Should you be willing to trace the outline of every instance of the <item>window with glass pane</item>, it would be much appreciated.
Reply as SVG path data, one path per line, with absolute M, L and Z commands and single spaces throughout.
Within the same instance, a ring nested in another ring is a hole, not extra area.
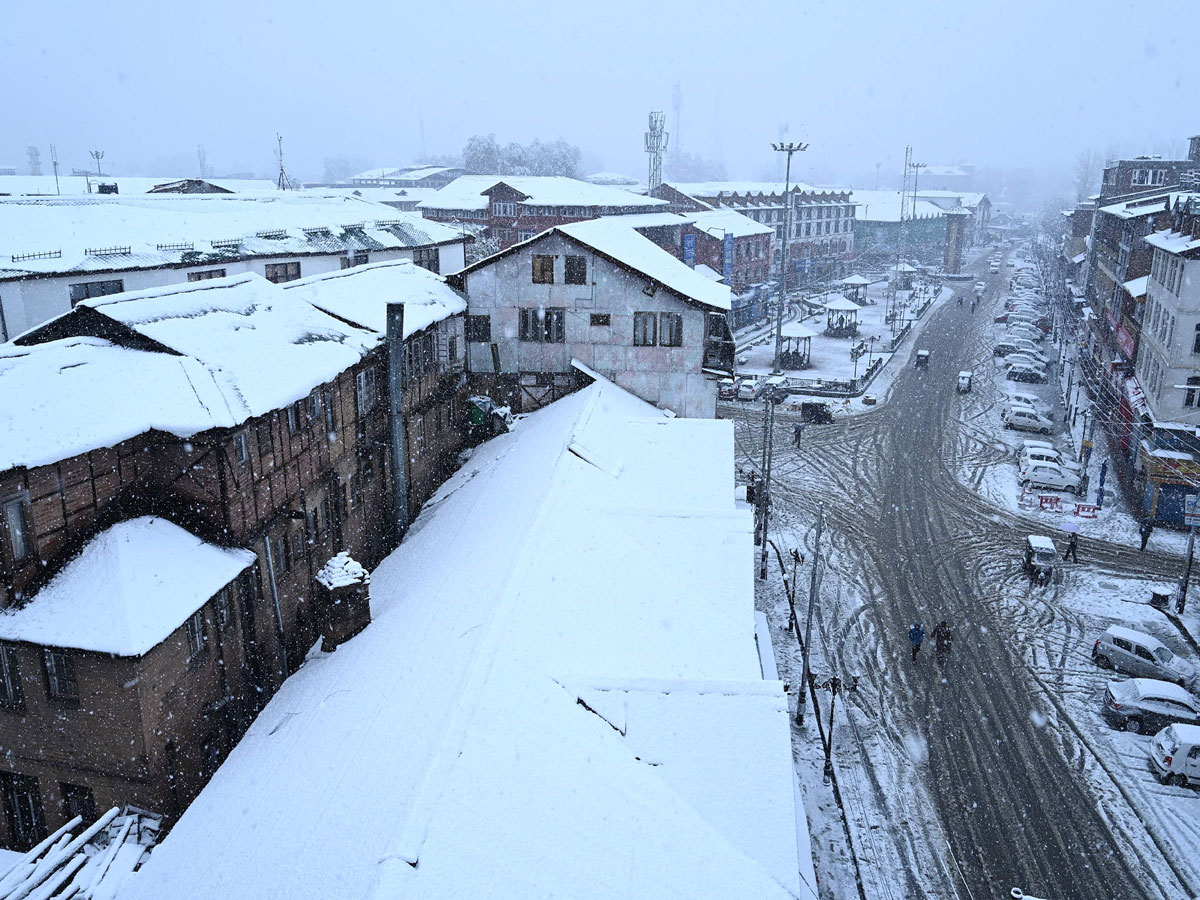
M 79 693 L 74 664 L 74 660 L 69 652 L 49 648 L 44 650 L 44 657 L 47 679 L 48 691 L 51 698 L 58 699 L 78 699 Z
M 4 502 L 3 507 L 4 526 L 7 532 L 9 548 L 12 560 L 16 562 L 23 560 L 30 555 L 30 537 L 28 532 L 24 501 L 20 499 L 12 499 Z
M 583 285 L 587 283 L 587 262 L 586 257 L 578 255 L 569 255 L 565 257 L 564 280 L 565 284 L 579 285 Z
M 682 315 L 675 313 L 660 313 L 660 346 L 678 347 L 682 345 Z
M 20 708 L 23 704 L 23 697 L 15 647 L 5 644 L 0 644 L 0 706 L 5 706 L 11 708 Z
M 536 284 L 554 284 L 554 256 L 550 255 L 534 255 L 532 258 L 532 282 Z

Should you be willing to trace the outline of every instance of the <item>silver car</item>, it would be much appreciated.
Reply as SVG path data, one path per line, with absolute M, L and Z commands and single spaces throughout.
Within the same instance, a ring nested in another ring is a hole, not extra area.
M 1197 672 L 1193 664 L 1176 655 L 1159 640 L 1149 635 L 1121 626 L 1110 626 L 1095 642 L 1092 652 L 1093 661 L 1102 668 L 1118 670 L 1132 675 L 1168 681 L 1186 687 L 1196 684 Z

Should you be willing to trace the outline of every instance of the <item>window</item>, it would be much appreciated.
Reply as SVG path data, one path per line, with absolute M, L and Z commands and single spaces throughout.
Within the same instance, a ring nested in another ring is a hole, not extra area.
M 677 347 L 682 346 L 682 315 L 677 313 L 664 313 L 660 314 L 659 336 L 660 334 L 660 346 Z
M 60 788 L 63 800 L 64 813 L 67 818 L 71 819 L 77 816 L 81 818 L 84 826 L 89 825 L 97 819 L 94 796 L 92 791 L 89 787 L 60 782 Z
M 1200 324 L 1197 324 L 1194 329 L 1193 347 L 1191 351 L 1195 354 L 1200 354 Z
M 565 258 L 564 283 L 574 285 L 585 285 L 587 282 L 587 262 L 586 257 L 577 255 L 567 255 Z
M 331 388 L 327 388 L 323 390 L 323 403 L 325 419 L 325 426 L 326 432 L 332 440 L 336 434 L 336 425 L 333 402 L 333 392 Z
M 453 364 L 458 361 L 457 335 L 449 335 L 447 338 L 447 358 L 449 363 Z
M 527 230 L 518 230 L 517 235 L 518 241 L 526 241 L 531 239 L 536 236 L 536 232 Z
M 374 368 L 365 368 L 356 374 L 356 400 L 358 413 L 360 417 L 375 407 L 378 399 L 376 381 L 376 374 Z
M 234 439 L 234 445 L 235 457 L 238 463 L 243 465 L 249 462 L 250 458 L 250 449 L 248 433 L 243 429 L 235 434 Z
M 466 338 L 467 342 L 489 343 L 491 338 L 490 327 L 490 315 L 467 315 L 466 320 Z
M 20 677 L 17 664 L 16 649 L 10 645 L 0 643 L 0 707 L 19 708 L 23 705 Z
M 265 265 L 265 276 L 267 280 L 273 283 L 280 283 L 287 282 L 299 279 L 301 276 L 300 262 L 290 262 Z
M 439 248 L 435 247 L 430 247 L 426 248 L 416 248 L 413 252 L 413 258 L 414 264 L 436 273 L 440 272 L 440 259 Z
M 287 573 L 289 564 L 288 557 L 288 549 L 286 536 L 280 536 L 273 539 L 272 544 L 271 552 L 273 568 L 276 575 L 281 575 Z
M 515 218 L 517 214 L 516 202 L 494 202 L 492 205 L 492 213 L 494 216 L 501 217 Z
M 560 343 L 565 342 L 565 306 L 554 308 L 523 308 L 519 310 L 520 318 L 519 339 L 523 341 Z
M 46 648 L 43 653 L 49 696 L 53 699 L 78 700 L 79 694 L 73 658 L 68 652 L 56 649 Z
M 31 848 L 47 836 L 44 814 L 38 782 L 35 777 L 0 772 L 0 786 L 3 790 L 5 811 L 12 830 L 12 849 L 24 851 Z
M 1143 185 L 1154 186 L 1164 184 L 1165 170 L 1161 169 L 1137 169 L 1133 171 L 1132 182 L 1133 185 Z
M 189 662 L 203 652 L 206 646 L 206 634 L 205 623 L 202 610 L 198 610 L 188 618 L 185 624 L 185 629 L 188 651 Z
M 31 549 L 23 498 L 16 498 L 3 502 L 3 523 L 7 531 L 9 547 L 13 562 L 22 561 L 30 555 Z
M 340 260 L 340 268 L 344 270 L 355 267 L 368 264 L 370 255 L 366 252 L 355 252 L 353 256 L 343 257 Z
M 415 440 L 415 452 L 418 457 L 423 454 L 425 447 L 425 418 L 422 414 L 416 417 Z
M 550 255 L 538 255 L 534 254 L 532 258 L 532 282 L 536 284 L 554 284 L 554 256 Z
M 590 315 L 590 325 L 594 327 L 606 327 L 611 325 L 611 315 L 607 313 L 594 313 Z
M 226 586 L 215 595 L 214 602 L 216 617 L 216 622 L 218 629 L 223 630 L 228 626 L 232 618 L 232 609 L 231 605 L 232 593 L 232 586 Z
M 222 278 L 226 276 L 226 269 L 214 269 L 192 272 L 187 273 L 187 278 L 189 282 L 196 282 L 213 279 Z
M 119 293 L 124 290 L 123 280 L 118 279 L 71 284 L 69 286 L 70 302 L 72 307 L 83 300 Z
M 657 314 L 652 312 L 634 312 L 634 327 L 633 342 L 634 346 L 655 346 L 657 342 Z
M 287 418 L 289 434 L 295 434 L 300 430 L 302 419 L 299 403 L 294 403 L 287 407 Z
M 306 416 L 309 423 L 315 422 L 321 420 L 322 404 L 322 393 L 320 389 L 314 389 L 307 398 L 306 409 Z
M 289 556 L 289 560 L 298 563 L 303 560 L 305 549 L 305 535 L 303 530 L 296 530 L 290 534 L 290 537 L 285 545 L 285 551 Z

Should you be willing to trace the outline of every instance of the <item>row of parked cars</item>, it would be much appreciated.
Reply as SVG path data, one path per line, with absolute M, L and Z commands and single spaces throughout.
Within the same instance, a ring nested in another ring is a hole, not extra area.
M 1005 308 L 993 321 L 1006 327 L 993 347 L 993 354 L 1001 359 L 1007 380 L 1028 383 L 1047 383 L 1049 379 L 1048 371 L 1049 357 L 1041 348 L 1052 326 L 1042 293 L 1040 278 L 1033 269 L 1021 269 L 1011 278 L 1009 295 L 1005 299 Z
M 1112 681 L 1107 684 L 1101 710 L 1105 719 L 1114 726 L 1133 733 L 1156 733 L 1147 748 L 1152 769 L 1162 781 L 1180 786 L 1200 783 L 1200 700 L 1191 692 L 1196 689 L 1198 674 L 1195 665 L 1174 653 L 1157 638 L 1122 626 L 1110 626 L 1093 644 L 1092 659 L 1098 666 L 1136 676 L 1124 681 Z

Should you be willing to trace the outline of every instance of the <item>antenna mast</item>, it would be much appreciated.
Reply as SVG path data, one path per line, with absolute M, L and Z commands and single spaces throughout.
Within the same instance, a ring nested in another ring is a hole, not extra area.
M 57 157 L 55 145 L 51 142 L 50 149 L 51 157 L 56 186 L 56 194 L 61 194 L 58 177 L 59 173 L 59 165 Z
M 285 170 L 282 146 L 282 136 L 277 132 L 277 137 L 279 169 L 277 184 L 277 188 L 281 190 L 295 189 L 291 181 Z
M 649 156 L 649 167 L 648 190 L 652 191 L 663 182 L 662 171 L 663 155 L 668 145 L 669 136 L 665 131 L 665 114 L 660 111 L 652 111 L 649 115 L 649 129 L 645 134 L 645 151 Z

